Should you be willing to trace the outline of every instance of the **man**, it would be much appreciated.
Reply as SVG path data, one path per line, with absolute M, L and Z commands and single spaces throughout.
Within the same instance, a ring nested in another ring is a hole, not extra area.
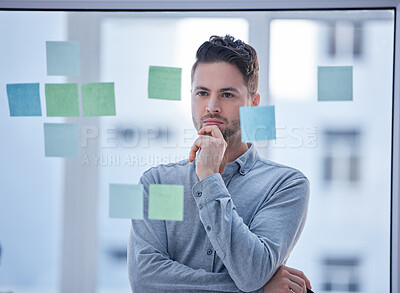
M 261 96 L 257 93 L 258 81 L 258 63 L 255 50 L 243 42 L 228 35 L 224 37 L 213 36 L 198 49 L 192 71 L 192 115 L 194 124 L 199 134 L 190 151 L 189 160 L 155 167 L 145 172 L 140 181 L 145 191 L 145 221 L 133 220 L 128 251 L 129 278 L 133 292 L 264 292 L 305 292 L 311 285 L 302 272 L 283 266 L 299 237 L 305 223 L 309 194 L 309 183 L 303 174 L 296 170 L 261 158 L 253 145 L 241 142 L 239 111 L 240 106 L 258 106 Z M 150 184 L 184 185 L 184 221 L 160 221 L 147 219 L 148 193 Z

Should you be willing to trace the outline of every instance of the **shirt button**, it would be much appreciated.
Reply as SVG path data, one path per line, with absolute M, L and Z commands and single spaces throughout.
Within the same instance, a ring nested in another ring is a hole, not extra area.
M 213 252 L 210 248 L 207 252 L 208 255 L 211 255 Z
M 202 192 L 197 192 L 197 197 L 201 197 L 202 196 Z
M 205 228 L 209 231 L 211 230 L 211 227 L 209 225 Z

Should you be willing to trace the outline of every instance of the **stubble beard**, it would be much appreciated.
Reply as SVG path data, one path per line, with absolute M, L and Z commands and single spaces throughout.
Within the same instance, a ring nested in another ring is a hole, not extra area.
M 234 120 L 230 122 L 225 119 L 220 119 L 223 120 L 226 126 L 227 127 L 223 130 L 221 132 L 225 141 L 227 142 L 228 146 L 230 146 L 235 141 L 239 138 L 241 137 L 241 133 L 240 122 L 239 120 Z M 196 119 L 192 116 L 193 123 L 197 131 L 199 131 L 201 127 L 200 127 L 202 122 L 201 121 L 196 121 Z M 218 118 L 222 118 L 220 117 L 215 117 Z M 204 118 L 203 116 L 203 120 L 205 120 Z
M 238 120 L 234 120 L 229 124 L 231 124 L 230 126 L 225 128 L 222 132 L 222 134 L 224 138 L 228 145 L 229 147 L 235 140 L 236 142 L 237 138 L 241 136 L 240 121 Z

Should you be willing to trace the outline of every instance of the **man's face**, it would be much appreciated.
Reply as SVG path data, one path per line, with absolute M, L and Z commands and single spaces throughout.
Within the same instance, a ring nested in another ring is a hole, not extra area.
M 192 88 L 192 117 L 195 128 L 198 130 L 207 125 L 217 125 L 221 131 L 228 144 L 230 139 L 240 137 L 240 129 L 239 108 L 242 106 L 250 106 L 251 100 L 248 96 L 248 91 L 241 73 L 235 66 L 225 62 L 218 62 L 216 63 L 199 63 L 193 75 Z

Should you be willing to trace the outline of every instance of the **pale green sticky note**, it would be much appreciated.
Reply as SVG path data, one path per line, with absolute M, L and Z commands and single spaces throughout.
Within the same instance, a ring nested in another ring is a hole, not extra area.
M 138 185 L 124 184 L 110 184 L 109 189 L 109 214 L 111 218 L 143 219 L 143 186 L 139 184 Z
M 180 185 L 174 185 L 152 184 L 149 188 L 148 218 L 156 220 L 168 220 L 181 221 L 183 220 L 184 198 L 184 187 Z
M 47 73 L 49 75 L 72 76 L 80 76 L 80 43 L 76 41 L 46 41 Z
M 87 83 L 82 85 L 81 90 L 82 98 L 82 102 L 83 116 L 109 116 L 116 115 L 115 106 L 114 83 Z
M 45 153 L 45 157 L 78 157 L 78 128 L 77 124 L 73 123 L 44 123 L 44 131 Z
M 150 66 L 149 70 L 148 89 L 148 97 L 152 99 L 181 100 L 181 68 Z
M 353 101 L 353 66 L 318 66 L 318 101 Z
M 52 117 L 64 117 L 79 116 L 78 84 L 45 84 L 46 107 L 47 111 L 47 116 Z

